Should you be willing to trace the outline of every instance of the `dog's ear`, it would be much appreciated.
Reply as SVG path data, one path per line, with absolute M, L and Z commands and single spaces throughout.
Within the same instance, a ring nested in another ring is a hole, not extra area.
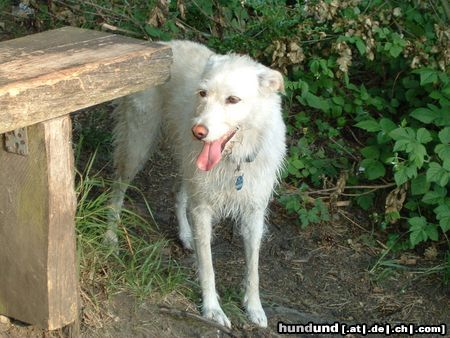
M 269 68 L 264 67 L 264 71 L 259 74 L 259 81 L 260 85 L 264 90 L 268 90 L 271 92 L 278 92 L 284 94 L 285 94 L 284 85 L 284 81 L 283 77 L 281 73 L 275 70 L 273 70 Z

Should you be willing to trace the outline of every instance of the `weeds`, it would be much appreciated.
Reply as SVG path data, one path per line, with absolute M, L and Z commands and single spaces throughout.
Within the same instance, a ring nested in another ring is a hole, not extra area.
M 166 294 L 176 289 L 184 280 L 184 272 L 166 252 L 169 242 L 155 234 L 153 225 L 134 212 L 125 208 L 122 213 L 122 224 L 126 224 L 126 227 L 120 226 L 118 231 L 119 241 L 122 245 L 117 252 L 102 242 L 108 225 L 108 217 L 109 209 L 108 204 L 111 182 L 106 181 L 97 174 L 92 174 L 92 167 L 95 157 L 95 152 L 82 174 L 78 173 L 78 183 L 76 189 L 78 200 L 76 219 L 78 253 L 82 286 L 90 291 L 91 297 L 103 289 L 108 295 L 120 291 L 126 291 L 141 299 L 147 297 L 152 293 Z

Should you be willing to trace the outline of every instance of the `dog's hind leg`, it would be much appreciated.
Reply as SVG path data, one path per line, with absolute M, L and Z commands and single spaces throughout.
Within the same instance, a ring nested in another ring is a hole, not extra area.
M 177 217 L 178 221 L 179 231 L 179 236 L 180 240 L 185 248 L 191 250 L 193 249 L 192 240 L 192 235 L 190 226 L 188 221 L 186 211 L 187 213 L 187 208 L 188 196 L 184 184 L 181 184 L 180 190 L 177 195 L 176 212 Z
M 245 250 L 246 265 L 247 267 L 245 279 L 245 289 L 244 304 L 248 316 L 251 321 L 261 327 L 267 327 L 267 319 L 261 304 L 259 293 L 259 274 L 258 270 L 259 260 L 259 253 L 261 241 L 264 230 L 264 210 L 257 210 L 250 213 L 245 213 L 242 217 L 241 222 L 242 220 L 241 230 L 244 242 Z
M 215 286 L 215 276 L 213 266 L 211 248 L 212 211 L 207 205 L 200 205 L 189 209 L 189 213 L 192 226 L 194 248 L 198 264 L 199 276 L 202 293 L 203 304 L 202 309 L 202 313 L 204 317 L 211 319 L 227 327 L 231 327 L 231 323 L 219 305 L 218 297 Z
M 150 156 L 160 134 L 161 126 L 162 102 L 157 88 L 122 98 L 114 113 L 116 124 L 113 134 L 114 136 L 114 154 L 113 154 L 115 173 L 115 183 L 113 184 L 110 204 L 109 226 L 105 236 L 105 241 L 115 245 L 117 244 L 117 226 L 120 220 L 120 213 L 127 188 L 136 175 L 142 168 Z

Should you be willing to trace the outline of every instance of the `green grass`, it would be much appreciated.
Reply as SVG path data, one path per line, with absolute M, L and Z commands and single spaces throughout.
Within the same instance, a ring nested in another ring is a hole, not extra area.
M 118 230 L 119 242 L 119 250 L 114 250 L 103 242 L 104 235 L 108 226 L 109 200 L 111 182 L 105 180 L 97 174 L 91 175 L 95 153 L 89 161 L 84 172 L 78 174 L 78 181 L 76 189 L 78 203 L 76 221 L 78 256 L 80 265 L 81 284 L 92 297 L 100 290 L 105 291 L 107 296 L 123 290 L 142 300 L 153 293 L 166 294 L 178 288 L 185 279 L 183 271 L 171 257 L 166 254 L 169 241 L 161 237 L 155 230 L 155 225 L 149 223 L 144 218 L 132 211 L 125 208 L 122 213 L 122 220 Z
M 243 324 L 248 322 L 242 303 L 243 297 L 243 292 L 240 288 L 234 287 L 229 287 L 222 290 L 221 297 L 221 304 L 224 311 L 230 318 L 233 323 L 238 323 Z

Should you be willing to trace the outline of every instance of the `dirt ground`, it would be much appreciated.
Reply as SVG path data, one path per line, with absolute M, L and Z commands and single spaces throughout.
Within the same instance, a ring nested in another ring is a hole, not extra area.
M 334 211 L 330 222 L 310 226 L 302 230 L 275 199 L 271 204 L 267 235 L 261 250 L 260 269 L 261 298 L 269 320 L 269 329 L 257 329 L 238 316 L 232 316 L 233 326 L 231 336 L 242 337 L 277 337 L 277 325 L 279 321 L 291 323 L 333 323 L 337 321 L 349 324 L 380 323 L 450 324 L 450 290 L 436 274 L 421 274 L 417 272 L 417 267 L 436 266 L 438 262 L 427 260 L 424 256 L 404 255 L 396 261 L 408 268 L 378 270 L 374 273 L 369 272 L 380 257 L 381 247 L 371 233 L 371 227 L 365 215 L 353 209 L 343 209 Z M 101 337 L 121 338 L 142 337 L 224 337 L 229 335 L 195 318 L 185 317 L 185 311 L 198 315 L 199 298 L 196 302 L 189 301 L 178 291 L 168 295 L 151 297 L 140 304 L 132 297 L 124 293 L 112 296 L 105 304 L 101 323 L 88 320 L 94 305 L 84 302 L 83 307 L 82 337 L 90 338 Z M 172 241 L 167 254 L 173 257 L 190 273 L 190 279 L 195 280 L 195 272 L 193 254 L 182 249 L 178 241 L 174 208 L 174 192 L 177 176 L 168 147 L 161 149 L 139 175 L 134 184 L 144 190 L 162 234 Z M 243 248 L 238 232 L 231 222 L 224 221 L 217 225 L 213 245 L 214 263 L 219 294 L 230 293 L 239 297 L 244 270 Z M 0 338 L 15 338 L 60 337 L 60 332 L 47 332 L 16 322 L 9 322 L 3 318 L 0 322 Z M 145 207 L 141 197 L 136 194 L 133 198 L 144 215 Z

